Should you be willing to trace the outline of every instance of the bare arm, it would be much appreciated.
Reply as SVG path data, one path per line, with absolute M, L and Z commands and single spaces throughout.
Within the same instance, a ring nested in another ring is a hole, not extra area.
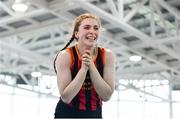
M 111 51 L 107 50 L 105 60 L 105 62 L 103 76 L 105 78 L 102 78 L 93 62 L 91 63 L 89 67 L 91 79 L 93 83 L 95 89 L 98 94 L 104 101 L 108 101 L 113 93 L 114 92 L 115 84 L 114 77 L 115 79 L 115 57 L 113 53 Z
M 62 100 L 66 103 L 70 103 L 71 101 L 77 94 L 81 88 L 82 85 L 85 79 L 87 73 L 88 67 L 86 66 L 86 62 L 82 62 L 82 64 L 81 68 L 74 79 L 72 80 L 70 68 L 71 63 L 70 59 L 70 55 L 67 50 L 61 52 L 60 53 L 57 58 L 56 63 L 57 75 L 57 79 L 58 87 Z M 86 56 L 87 55 L 83 56 L 86 57 Z

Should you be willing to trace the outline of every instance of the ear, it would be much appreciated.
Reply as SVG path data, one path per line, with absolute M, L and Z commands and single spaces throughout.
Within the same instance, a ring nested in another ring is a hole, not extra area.
M 74 33 L 76 38 L 78 39 L 78 32 L 77 31 Z

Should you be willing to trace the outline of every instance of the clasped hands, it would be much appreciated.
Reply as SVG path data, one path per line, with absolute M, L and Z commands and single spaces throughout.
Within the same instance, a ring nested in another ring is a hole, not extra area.
M 88 70 L 90 66 L 92 63 L 93 65 L 93 57 L 90 51 L 91 50 L 85 50 L 85 51 L 82 56 L 82 67 L 85 66 Z

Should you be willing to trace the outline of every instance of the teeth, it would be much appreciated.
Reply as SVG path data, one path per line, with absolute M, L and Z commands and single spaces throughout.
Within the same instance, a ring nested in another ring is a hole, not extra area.
M 96 35 L 87 35 L 86 38 L 90 40 L 96 40 Z
M 96 38 L 92 37 L 86 37 L 89 39 L 93 39 L 94 40 Z

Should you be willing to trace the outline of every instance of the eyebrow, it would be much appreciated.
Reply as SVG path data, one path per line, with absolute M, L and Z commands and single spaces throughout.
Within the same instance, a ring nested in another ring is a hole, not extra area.
M 92 27 L 99 27 L 99 25 L 95 25 Z M 83 27 L 86 26 L 92 26 L 90 25 L 83 25 Z

